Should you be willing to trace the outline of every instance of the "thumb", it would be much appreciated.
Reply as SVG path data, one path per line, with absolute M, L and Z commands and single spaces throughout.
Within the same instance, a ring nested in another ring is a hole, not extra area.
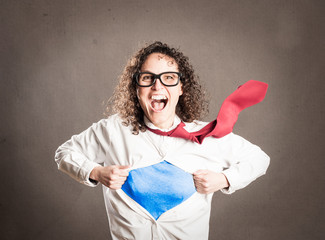
M 131 167 L 130 165 L 121 165 L 117 167 L 122 170 L 123 169 L 127 169 Z
M 129 165 L 121 165 L 119 166 L 118 167 L 118 168 L 120 172 L 121 175 L 124 176 L 128 176 L 131 166 Z

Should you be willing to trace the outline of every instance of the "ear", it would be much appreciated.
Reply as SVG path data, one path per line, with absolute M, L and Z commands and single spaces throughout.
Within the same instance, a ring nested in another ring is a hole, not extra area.
M 183 84 L 181 82 L 180 85 L 179 95 L 180 97 L 183 93 Z

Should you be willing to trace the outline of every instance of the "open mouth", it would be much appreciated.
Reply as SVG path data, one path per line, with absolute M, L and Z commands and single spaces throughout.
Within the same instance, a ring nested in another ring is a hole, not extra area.
M 156 112 L 161 112 L 165 107 L 168 101 L 167 97 L 163 95 L 153 95 L 151 98 L 151 105 L 152 109 Z

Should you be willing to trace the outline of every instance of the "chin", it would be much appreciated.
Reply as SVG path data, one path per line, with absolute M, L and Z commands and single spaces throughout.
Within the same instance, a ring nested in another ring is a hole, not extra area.
M 170 128 L 173 124 L 174 118 L 174 116 L 172 116 L 166 113 L 160 112 L 156 112 L 152 114 L 149 119 L 155 126 L 161 128 L 166 129 Z M 164 126 L 166 124 L 169 126 Z

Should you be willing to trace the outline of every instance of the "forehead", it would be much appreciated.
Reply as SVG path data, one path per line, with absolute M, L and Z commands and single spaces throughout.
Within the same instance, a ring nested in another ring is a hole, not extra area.
M 166 71 L 178 71 L 178 66 L 175 60 L 175 59 L 172 58 L 164 54 L 160 53 L 153 53 L 149 55 L 148 56 L 147 58 L 141 67 L 141 71 L 150 71 L 158 73 Z

